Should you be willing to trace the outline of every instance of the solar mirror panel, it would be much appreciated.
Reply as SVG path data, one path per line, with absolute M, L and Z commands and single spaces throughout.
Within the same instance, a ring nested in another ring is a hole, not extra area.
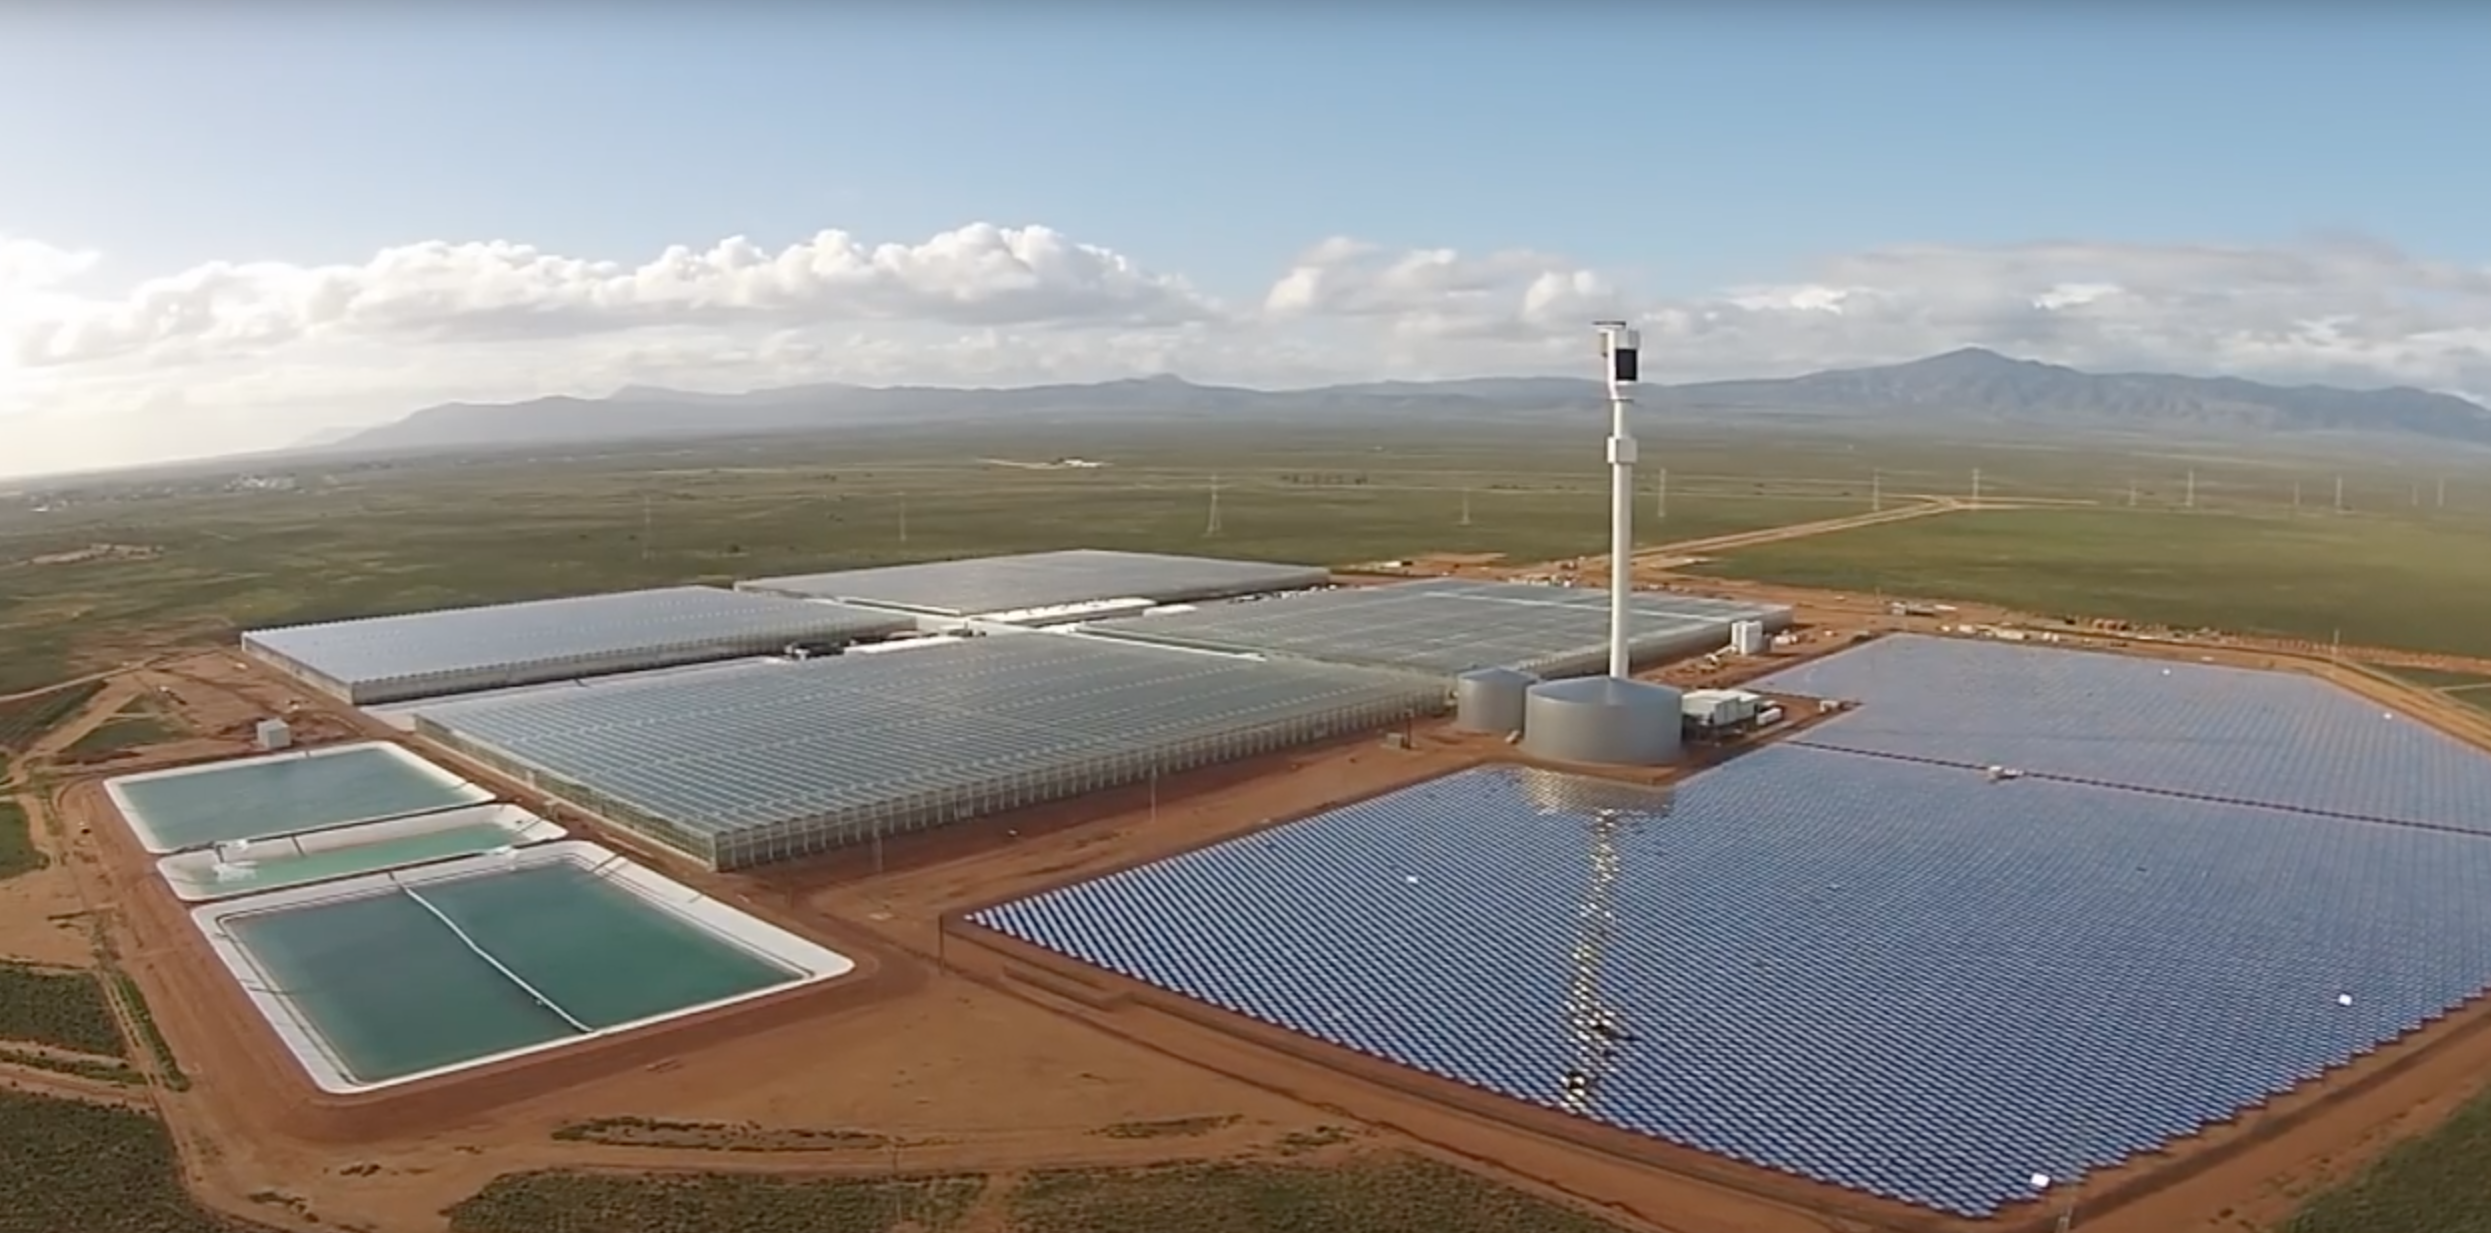
M 976 924 L 1133 979 L 1452 1080 L 1749 1163 L 1959 1215 L 1986 1217 L 2029 1195 L 2034 1172 L 2070 1181 L 2232 1116 L 2432 1021 L 2491 985 L 2491 903 L 2470 890 L 2491 874 L 2491 840 L 2045 780 L 1996 783 L 1968 769 L 1784 745 L 1700 774 L 1619 833 L 1611 941 L 1587 965 L 1580 926 L 1591 856 L 1586 817 L 1564 813 L 1563 776 L 1512 767 L 1472 771 L 976 914 Z M 1629 1034 L 1588 1101 L 1572 1096 L 1567 1071 L 1587 1064 L 1569 1002 L 1588 987 Z
M 1860 707 L 1795 738 L 1809 745 L 1982 767 L 2010 767 L 2023 773 L 2380 821 L 2491 832 L 2491 760 L 2466 743 L 2320 679 L 2303 675 L 2019 644 L 1904 635 L 1890 636 L 1767 676 L 1753 689 L 1860 702 Z

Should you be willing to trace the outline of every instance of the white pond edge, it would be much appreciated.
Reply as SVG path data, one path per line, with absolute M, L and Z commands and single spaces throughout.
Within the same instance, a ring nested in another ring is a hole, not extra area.
M 260 1014 L 322 1091 L 337 1095 L 357 1095 L 410 1085 L 505 1061 L 566 1048 L 838 978 L 855 969 L 851 959 L 749 915 L 589 841 L 567 840 L 492 854 L 465 857 L 412 869 L 380 872 L 208 904 L 191 910 L 191 919 Z M 372 896 L 431 883 L 564 863 L 595 872 L 642 899 L 651 909 L 675 916 L 795 974 L 787 982 L 578 1035 L 569 1036 L 378 1081 L 357 1079 L 320 1031 L 290 999 L 270 988 L 272 981 L 250 953 L 224 926 L 226 920 Z
M 371 874 L 460 859 L 487 853 L 467 853 L 382 864 L 366 869 L 291 882 L 220 881 L 214 870 L 229 854 L 248 859 L 286 861 L 293 858 L 362 847 L 477 825 L 495 826 L 508 836 L 503 845 L 514 847 L 563 839 L 568 831 L 514 804 L 497 803 L 454 807 L 434 812 L 337 827 L 294 835 L 241 841 L 237 844 L 186 850 L 160 858 L 155 868 L 177 897 L 187 903 L 221 900 L 367 876 Z
M 150 855 L 162 855 L 184 849 L 168 844 L 126 794 L 127 785 L 211 774 L 283 761 L 382 751 L 463 798 L 410 814 L 346 817 L 248 837 L 258 839 L 305 833 L 491 802 L 495 794 L 395 743 L 386 741 L 367 741 L 348 744 L 300 748 L 249 757 L 147 771 L 106 780 L 105 791 L 131 832 Z

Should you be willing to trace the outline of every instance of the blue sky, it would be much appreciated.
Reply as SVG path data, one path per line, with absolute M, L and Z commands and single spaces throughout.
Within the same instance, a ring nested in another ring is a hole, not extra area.
M 224 256 L 347 261 L 413 237 L 511 237 L 617 259 L 738 232 L 781 243 L 833 224 L 875 237 L 917 237 L 970 220 L 1046 223 L 1217 285 L 1254 283 L 1315 238 L 1344 232 L 1390 244 L 1478 249 L 1520 243 L 1601 257 L 1661 290 L 1774 274 L 1812 256 L 1902 241 L 1964 243 L 2060 238 L 2259 242 L 2322 228 L 2356 229 L 2455 259 L 2489 254 L 2479 76 L 2491 10 L 2438 6 L 2076 5 L 1927 4 L 1319 6 L 943 5 L 738 4 L 540 5 L 500 18 L 481 5 L 346 6 L 346 17 L 291 3 L 162 11 L 148 22 L 54 18 L 0 43 L 0 144 L 11 164 L 0 224 L 146 272 Z
M 189 4 L 117 0 L 13 7 L 0 38 L 0 426 L 11 433 L 0 473 L 279 444 L 443 401 L 507 401 L 641 384 L 727 390 L 824 380 L 996 384 L 1164 373 L 1256 385 L 1561 370 L 1581 362 L 1581 321 L 1622 312 L 1646 323 L 1660 374 L 1687 380 L 1888 362 L 1971 344 L 2083 366 L 2421 386 L 2491 398 L 2491 184 L 2479 83 L 2491 6 L 2089 3 L 1415 4 L 683 3 Z

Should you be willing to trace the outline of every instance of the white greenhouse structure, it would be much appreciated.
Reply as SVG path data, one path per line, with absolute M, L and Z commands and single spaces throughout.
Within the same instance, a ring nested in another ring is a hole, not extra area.
M 1428 678 L 1301 663 L 1271 663 L 1070 635 L 1033 633 L 984 637 L 897 654 L 722 665 L 574 690 L 553 689 L 439 703 L 417 712 L 417 733 L 552 796 L 723 871 L 760 865 L 1387 726 L 1444 710 L 1446 690 Z
M 354 705 L 372 705 L 773 653 L 792 643 L 840 643 L 912 628 L 914 622 L 903 616 L 699 585 L 436 611 L 253 631 L 242 635 L 243 651 L 314 689 Z

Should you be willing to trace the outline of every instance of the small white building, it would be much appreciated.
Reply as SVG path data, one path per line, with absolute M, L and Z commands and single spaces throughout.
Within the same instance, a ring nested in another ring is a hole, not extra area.
M 255 741 L 258 749 L 265 752 L 273 752 L 290 748 L 293 744 L 293 734 L 289 725 L 285 720 L 271 718 L 260 721 L 255 728 Z
M 1748 691 L 1725 689 L 1701 689 L 1684 692 L 1681 700 L 1683 717 L 1690 726 L 1700 729 L 1715 730 L 1731 728 L 1754 721 L 1763 702 L 1761 696 Z

